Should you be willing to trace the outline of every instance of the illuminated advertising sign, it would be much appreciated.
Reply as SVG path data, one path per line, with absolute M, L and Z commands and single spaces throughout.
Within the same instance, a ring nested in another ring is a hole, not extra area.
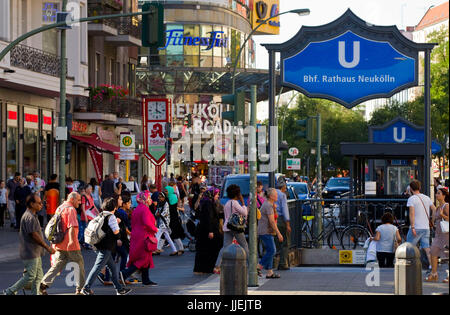
M 214 47 L 219 47 L 224 48 L 228 47 L 228 38 L 223 36 L 224 32 L 220 31 L 215 31 L 209 32 L 210 36 L 208 37 L 198 37 L 184 36 L 184 29 L 173 29 L 166 31 L 166 46 L 158 48 L 158 50 L 165 50 L 169 45 L 178 46 L 201 46 L 206 47 L 204 51 L 210 50 Z
M 279 0 L 255 0 L 253 5 L 252 22 L 252 28 L 256 27 L 264 20 L 270 17 L 276 16 L 279 12 Z M 270 20 L 264 25 L 260 26 L 258 30 L 258 34 L 279 35 L 280 31 L 280 23 L 279 16 Z

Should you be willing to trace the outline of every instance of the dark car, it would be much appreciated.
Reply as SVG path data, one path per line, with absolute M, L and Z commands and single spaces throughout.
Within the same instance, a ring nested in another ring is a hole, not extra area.
M 223 188 L 221 191 L 220 201 L 224 206 L 229 199 L 227 195 L 227 189 L 230 185 L 235 184 L 239 186 L 246 205 L 248 205 L 248 200 L 250 188 L 250 174 L 236 174 L 232 175 L 227 175 L 223 183 Z M 269 184 L 269 177 L 267 173 L 257 174 L 257 181 L 262 182 L 264 187 L 264 190 L 267 191 Z M 282 182 L 286 183 L 284 176 L 281 174 L 276 174 L 276 182 L 278 183 Z
M 307 183 L 299 182 L 289 182 L 288 184 L 288 188 L 290 188 L 295 194 L 297 200 L 304 200 L 304 202 L 302 202 L 303 214 L 304 215 L 310 215 L 311 213 L 311 204 L 307 200 L 311 199 L 311 193 L 310 191 Z
M 341 198 L 343 194 L 348 193 L 350 190 L 350 178 L 348 177 L 339 177 L 335 178 L 333 177 L 328 180 L 322 192 L 322 198 L 325 199 L 330 199 Z

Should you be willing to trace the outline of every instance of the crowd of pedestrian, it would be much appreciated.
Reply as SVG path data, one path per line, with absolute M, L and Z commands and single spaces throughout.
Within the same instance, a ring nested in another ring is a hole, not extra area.
M 94 295 L 93 286 L 96 280 L 105 285 L 112 285 L 118 295 L 128 294 L 131 290 L 127 286 L 137 282 L 147 286 L 157 286 L 150 278 L 150 271 L 154 266 L 153 256 L 163 254 L 167 246 L 170 251 L 167 256 L 180 256 L 184 254 L 186 240 L 195 245 L 194 274 L 220 274 L 223 249 L 234 242 L 240 245 L 249 257 L 249 248 L 246 237 L 248 230 L 236 228 L 236 217 L 247 221 L 249 210 L 238 185 L 230 185 L 225 189 L 229 199 L 223 206 L 220 201 L 220 190 L 214 186 L 208 187 L 198 174 L 194 174 L 189 180 L 182 176 L 164 176 L 160 190 L 146 175 L 139 183 L 132 178 L 126 183 L 115 173 L 107 175 L 100 184 L 93 178 L 87 183 L 66 178 L 65 201 L 59 204 L 61 190 L 56 173 L 51 176 L 47 184 L 35 174 L 22 178 L 20 173 L 6 183 L 0 180 L 0 226 L 4 225 L 4 213 L 8 212 L 11 225 L 19 231 L 20 255 L 25 267 L 25 272 L 20 280 L 3 292 L 7 294 L 15 294 L 24 287 L 30 287 L 33 294 L 46 295 L 56 278 L 69 262 L 75 263 L 79 268 L 76 279 L 76 295 Z M 258 181 L 256 190 L 257 208 L 257 234 L 263 248 L 257 267 L 259 277 L 265 270 L 267 279 L 277 279 L 281 276 L 273 270 L 289 270 L 289 250 L 291 229 L 285 183 L 279 183 L 277 187 L 264 190 L 263 184 Z M 409 214 L 411 225 L 407 240 L 414 244 L 420 243 L 429 256 L 432 270 L 426 281 L 437 281 L 437 259 L 448 244 L 448 233 L 437 228 L 435 241 L 430 250 L 429 241 L 430 222 L 438 226 L 441 221 L 448 221 L 448 191 L 444 188 L 438 188 L 436 196 L 438 207 L 434 205 L 428 197 L 420 193 L 420 182 L 414 181 L 409 185 L 412 195 L 408 200 Z M 380 267 L 392 267 L 396 245 L 401 239 L 392 214 L 386 213 L 372 240 L 377 241 L 376 251 Z M 42 233 L 45 217 L 47 224 L 60 220 L 63 227 L 63 238 L 49 246 Z M 89 270 L 85 268 L 82 250 L 95 250 L 97 255 L 94 265 Z M 45 275 L 42 269 L 42 258 L 46 251 L 51 255 L 51 266 Z M 91 232 L 97 226 L 104 236 L 97 243 L 92 243 Z

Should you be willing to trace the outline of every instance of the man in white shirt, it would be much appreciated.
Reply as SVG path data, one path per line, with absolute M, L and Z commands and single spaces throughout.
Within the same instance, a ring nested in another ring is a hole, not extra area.
M 431 261 L 430 256 L 430 226 L 431 210 L 435 211 L 436 209 L 429 197 L 420 193 L 421 185 L 420 181 L 414 179 L 410 184 L 412 195 L 407 202 L 407 207 L 409 207 L 410 229 L 407 235 L 407 242 L 417 245 L 420 241 L 420 245 L 426 252 L 429 263 Z

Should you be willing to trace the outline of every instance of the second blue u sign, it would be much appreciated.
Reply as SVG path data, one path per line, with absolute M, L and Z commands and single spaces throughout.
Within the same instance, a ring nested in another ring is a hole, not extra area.
M 306 47 L 295 55 L 282 60 L 283 72 L 283 83 L 294 87 L 313 97 L 325 97 L 336 101 L 350 108 L 367 99 L 377 97 L 387 97 L 416 81 L 416 59 L 406 56 L 398 51 L 388 42 L 370 40 L 355 34 L 350 30 L 343 34 L 330 40 L 309 43 Z

